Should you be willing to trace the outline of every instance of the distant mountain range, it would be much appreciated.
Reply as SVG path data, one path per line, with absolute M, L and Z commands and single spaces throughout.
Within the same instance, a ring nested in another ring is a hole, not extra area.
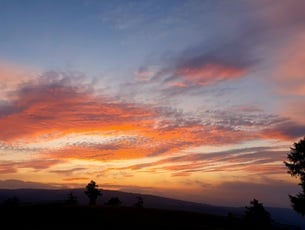
M 132 193 L 120 191 L 102 190 L 102 196 L 97 199 L 97 204 L 105 204 L 111 197 L 118 197 L 124 206 L 133 206 L 137 201 L 137 196 L 142 196 L 144 203 L 143 207 L 152 208 L 188 211 L 211 214 L 222 215 L 226 216 L 230 213 L 236 215 L 243 215 L 246 207 L 223 207 L 206 204 L 191 202 L 168 198 L 146 194 Z M 88 199 L 84 193 L 85 189 L 0 189 L 0 204 L 6 201 L 6 200 L 15 196 L 24 204 L 56 202 L 62 202 L 67 200 L 70 191 L 77 199 L 79 204 L 88 204 Z M 296 213 L 292 209 L 269 207 L 265 207 L 270 214 L 273 220 L 279 223 L 290 225 L 298 226 L 305 230 L 305 219 Z

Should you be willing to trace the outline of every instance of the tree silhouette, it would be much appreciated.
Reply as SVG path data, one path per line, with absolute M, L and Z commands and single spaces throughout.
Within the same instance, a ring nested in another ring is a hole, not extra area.
M 96 203 L 97 198 L 102 195 L 100 189 L 99 191 L 98 186 L 95 181 L 92 180 L 87 184 L 85 194 L 88 196 L 89 200 L 89 204 L 91 205 L 95 205 Z
M 297 212 L 303 216 L 305 215 L 305 137 L 292 145 L 294 146 L 290 148 L 290 152 L 287 155 L 287 161 L 284 161 L 285 166 L 288 168 L 288 172 L 291 176 L 298 177 L 300 178 L 300 182 L 299 184 L 303 190 L 295 196 L 289 195 L 289 196 L 293 209 Z
M 251 206 L 250 207 L 246 207 L 245 215 L 245 219 L 248 224 L 253 228 L 257 228 L 270 227 L 271 225 L 271 220 L 270 215 L 265 209 L 262 203 L 259 203 L 258 200 L 254 199 L 251 201 L 250 202 Z

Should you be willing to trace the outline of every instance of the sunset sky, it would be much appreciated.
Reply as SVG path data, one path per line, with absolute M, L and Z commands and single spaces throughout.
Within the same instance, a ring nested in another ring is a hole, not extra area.
M 254 198 L 268 206 L 290 207 L 289 194 L 293 195 L 298 192 L 298 180 L 289 175 L 283 163 L 292 144 L 305 136 L 305 0 L 232 0 L 167 0 L 70 0 L 0 0 L 0 188 L 35 187 L 84 187 L 92 179 L 102 188 L 144 193 L 218 205 L 245 206 Z

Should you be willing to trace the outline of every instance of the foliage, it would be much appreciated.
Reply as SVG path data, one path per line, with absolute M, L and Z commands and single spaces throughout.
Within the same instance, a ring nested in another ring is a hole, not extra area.
M 303 190 L 295 196 L 289 195 L 289 196 L 293 209 L 300 214 L 304 216 L 305 214 L 305 137 L 292 145 L 294 146 L 290 148 L 290 152 L 287 155 L 287 161 L 284 161 L 285 166 L 288 168 L 288 173 L 292 176 L 299 177 L 300 181 L 301 181 L 299 184 Z
M 259 228 L 266 227 L 270 227 L 271 225 L 271 220 L 270 215 L 265 209 L 262 203 L 259 203 L 258 200 L 254 199 L 251 201 L 250 202 L 251 206 L 250 207 L 246 207 L 245 215 L 245 219 L 248 224 L 255 228 L 255 227 Z
M 104 204 L 112 206 L 117 206 L 121 205 L 122 202 L 121 201 L 118 197 L 113 197 L 111 198 Z
M 295 176 L 300 177 L 303 182 L 305 178 L 305 137 L 298 142 L 293 144 L 293 147 L 290 148 L 290 151 L 287 156 L 288 160 L 289 161 L 285 161 L 284 163 L 288 169 L 288 173 L 289 173 L 293 176 Z
M 102 195 L 101 191 L 98 188 L 98 186 L 95 181 L 92 180 L 87 184 L 85 194 L 88 196 L 89 200 L 89 204 L 91 205 L 95 205 L 96 203 L 97 198 Z
M 305 197 L 304 192 L 302 193 L 300 193 L 295 196 L 293 196 L 289 195 L 290 200 L 292 204 L 293 209 L 297 212 L 303 216 L 305 215 Z

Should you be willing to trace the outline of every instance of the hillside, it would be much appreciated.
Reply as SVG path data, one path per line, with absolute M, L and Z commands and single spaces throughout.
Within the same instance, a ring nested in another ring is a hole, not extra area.
M 12 190 L 2 189 L 0 192 L 0 204 L 5 202 L 8 198 L 17 197 L 22 205 L 18 218 L 21 219 L 27 218 L 31 219 L 31 216 L 48 215 L 53 217 L 59 213 L 63 212 L 63 215 L 58 217 L 62 223 L 65 215 L 67 219 L 76 218 L 80 215 L 84 218 L 84 222 L 78 223 L 77 225 L 85 224 L 86 221 L 90 222 L 89 214 L 83 214 L 94 211 L 97 219 L 102 218 L 103 222 L 109 224 L 118 222 L 121 223 L 122 217 L 130 215 L 125 222 L 134 227 L 133 224 L 141 219 L 145 222 L 154 222 L 158 220 L 164 223 L 164 215 L 168 217 L 171 223 L 176 219 L 182 222 L 177 225 L 186 227 L 187 224 L 193 223 L 196 230 L 198 226 L 205 227 L 200 229 L 210 229 L 205 225 L 211 222 L 211 229 L 229 229 L 228 218 L 229 212 L 232 217 L 239 217 L 243 215 L 244 207 L 237 208 L 235 207 L 223 207 L 178 200 L 162 197 L 143 194 L 130 193 L 118 191 L 103 190 L 103 195 L 97 200 L 97 206 L 93 209 L 87 206 L 88 200 L 84 193 L 84 189 L 62 190 L 38 189 L 16 189 Z M 290 209 L 270 208 L 266 208 L 271 214 L 272 219 L 278 223 L 292 225 L 304 226 L 303 224 L 304 220 Z M 70 191 L 78 199 L 78 206 L 73 208 L 60 206 L 67 198 Z M 112 209 L 104 205 L 111 197 L 117 197 L 122 201 L 121 208 Z M 136 197 L 140 195 L 143 199 L 144 203 L 144 208 L 139 210 L 132 207 L 137 202 Z M 38 218 L 44 221 L 44 216 Z M 241 223 L 235 226 L 235 229 L 239 227 Z M 15 211 L 14 216 L 18 216 Z M 189 225 L 186 229 L 191 229 Z M 8 215 L 6 219 L 10 219 Z M 2 214 L 2 217 L 6 216 Z

